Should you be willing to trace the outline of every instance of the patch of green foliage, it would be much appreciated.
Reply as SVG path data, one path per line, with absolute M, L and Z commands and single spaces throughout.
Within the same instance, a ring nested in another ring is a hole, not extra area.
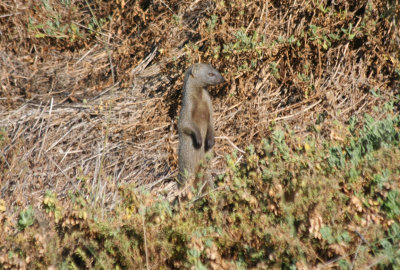
M 97 19 L 97 18 L 91 7 L 87 1 L 84 1 L 91 14 L 90 22 L 86 26 L 71 20 L 65 13 L 70 14 L 76 12 L 77 8 L 76 5 L 71 5 L 71 1 L 61 1 L 60 6 L 54 6 L 50 0 L 40 0 L 35 8 L 36 12 L 42 11 L 45 16 L 38 19 L 34 17 L 29 17 L 28 30 L 36 38 L 48 38 L 64 40 L 64 39 L 68 40 L 72 43 L 78 41 L 87 39 L 85 31 L 92 35 L 96 35 L 100 34 L 104 25 L 109 21 L 111 17 Z
M 34 211 L 31 205 L 29 205 L 26 209 L 20 212 L 18 223 L 20 229 L 22 230 L 34 224 L 35 219 L 34 215 Z
M 353 135 L 341 143 L 327 141 L 316 143 L 317 132 L 311 133 L 306 139 L 297 137 L 287 129 L 277 129 L 258 145 L 251 145 L 247 148 L 245 157 L 240 160 L 237 153 L 227 156 L 227 171 L 217 179 L 218 188 L 191 202 L 173 204 L 130 186 L 120 187 L 121 203 L 113 213 L 105 213 L 100 209 L 96 209 L 80 194 L 69 194 L 72 210 L 63 209 L 55 195 L 48 191 L 42 203 L 54 225 L 50 227 L 55 233 L 54 245 L 47 245 L 47 251 L 36 255 L 41 267 L 54 264 L 63 269 L 91 268 L 100 269 L 138 269 L 150 264 L 160 269 L 173 268 L 184 268 L 209 269 L 213 267 L 244 269 L 251 267 L 294 269 L 302 267 L 327 266 L 363 268 L 373 265 L 383 268 L 400 264 L 400 190 L 398 180 L 400 176 L 400 151 L 398 147 L 400 140 L 400 117 L 388 111 L 385 118 L 377 120 L 366 114 L 360 126 L 355 119 L 351 119 L 347 127 Z M 20 228 L 34 227 L 34 211 L 30 208 L 21 212 L 19 222 Z M 28 247 L 16 244 L 10 251 L 23 257 L 29 254 Z M 21 243 L 25 231 L 14 237 L 15 243 Z M 37 240 L 33 245 L 40 245 Z

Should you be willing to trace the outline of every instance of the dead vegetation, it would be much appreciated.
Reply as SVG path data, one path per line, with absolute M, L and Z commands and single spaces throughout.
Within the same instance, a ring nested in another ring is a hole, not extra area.
M 112 210 L 119 202 L 118 187 L 133 184 L 172 199 L 176 189 L 177 145 L 176 117 L 179 106 L 184 70 L 193 62 L 209 62 L 223 72 L 228 83 L 211 91 L 215 113 L 216 143 L 210 168 L 214 176 L 224 172 L 226 155 L 270 136 L 270 127 L 288 125 L 296 132 L 305 136 L 315 122 L 325 122 L 320 128 L 322 137 L 340 140 L 332 121 L 346 122 L 351 117 L 373 112 L 374 106 L 380 106 L 399 93 L 400 61 L 398 21 L 400 14 L 398 4 L 385 1 L 272 1 L 91 1 L 16 1 L 0 2 L 0 157 L 1 197 L 6 201 L 7 215 L 16 215 L 15 209 L 31 204 L 40 207 L 46 189 L 63 198 L 72 190 L 79 192 L 105 211 Z

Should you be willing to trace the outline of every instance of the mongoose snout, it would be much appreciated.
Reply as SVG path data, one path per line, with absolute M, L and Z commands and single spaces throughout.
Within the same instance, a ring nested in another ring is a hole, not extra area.
M 188 68 L 185 74 L 183 89 L 182 102 L 178 123 L 179 143 L 178 155 L 179 171 L 178 179 L 181 186 L 190 178 L 195 177 L 199 169 L 200 165 L 205 160 L 205 153 L 211 149 L 215 143 L 214 135 L 213 112 L 211 100 L 210 96 L 206 88 L 209 86 L 216 85 L 226 81 L 219 72 L 209 64 L 197 63 Z

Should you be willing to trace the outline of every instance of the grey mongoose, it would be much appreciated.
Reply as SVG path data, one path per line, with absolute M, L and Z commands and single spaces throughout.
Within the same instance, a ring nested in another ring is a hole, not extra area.
M 182 102 L 178 123 L 179 144 L 178 159 L 179 172 L 178 177 L 179 185 L 183 187 L 189 179 L 194 179 L 200 168 L 200 164 L 205 160 L 205 153 L 209 151 L 213 146 L 215 142 L 214 135 L 213 112 L 211 99 L 206 87 L 226 82 L 225 80 L 217 70 L 208 64 L 200 63 L 196 63 L 187 69 L 184 80 Z

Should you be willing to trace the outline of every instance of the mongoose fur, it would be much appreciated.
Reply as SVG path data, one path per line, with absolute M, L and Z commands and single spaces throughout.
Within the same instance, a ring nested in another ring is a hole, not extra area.
M 185 74 L 183 89 L 182 102 L 178 123 L 179 142 L 178 159 L 179 172 L 178 179 L 180 187 L 185 185 L 188 180 L 195 178 L 200 168 L 200 164 L 204 161 L 206 152 L 212 148 L 215 142 L 214 137 L 213 110 L 210 96 L 206 88 L 209 86 L 216 85 L 226 81 L 217 70 L 210 65 L 202 63 L 197 63 L 188 68 Z

